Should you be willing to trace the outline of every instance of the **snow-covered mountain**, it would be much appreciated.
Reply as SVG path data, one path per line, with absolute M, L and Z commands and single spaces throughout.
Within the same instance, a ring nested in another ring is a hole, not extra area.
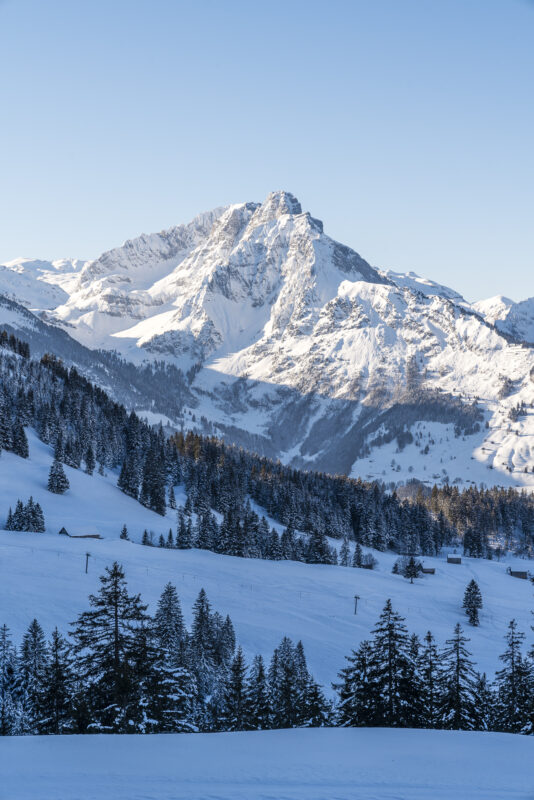
M 524 343 L 534 339 L 528 332 L 529 304 L 503 304 L 494 312 L 482 304 L 470 305 L 456 291 L 415 275 L 375 269 L 355 252 L 325 235 L 321 222 L 302 210 L 297 198 L 286 192 L 274 192 L 262 203 L 242 203 L 201 215 L 188 224 L 134 239 L 88 263 L 74 262 L 66 269 L 35 267 L 35 262 L 16 262 L 0 272 L 0 288 L 88 348 L 115 351 L 134 364 L 167 362 L 188 376 L 180 386 L 178 407 L 165 412 L 170 423 L 214 432 L 234 442 L 298 465 L 392 481 L 416 477 L 429 483 L 449 481 L 512 485 L 534 485 L 534 386 L 534 350 Z M 163 411 L 141 388 L 134 403 L 139 409 Z M 13 274 L 31 281 L 32 294 L 14 285 Z M 114 368 L 109 367 L 105 386 L 114 390 Z
M 501 295 L 475 303 L 473 306 L 485 319 L 495 325 L 497 329 L 517 339 L 534 345 L 534 297 L 517 303 Z

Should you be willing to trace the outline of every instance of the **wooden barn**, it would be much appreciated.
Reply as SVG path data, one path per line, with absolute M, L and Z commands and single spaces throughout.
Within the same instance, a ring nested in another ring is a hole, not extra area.
M 435 574 L 435 568 L 422 566 L 421 571 L 424 574 Z
M 447 557 L 447 563 L 452 564 L 461 564 L 462 560 L 460 556 L 454 555 L 450 555 L 450 553 Z

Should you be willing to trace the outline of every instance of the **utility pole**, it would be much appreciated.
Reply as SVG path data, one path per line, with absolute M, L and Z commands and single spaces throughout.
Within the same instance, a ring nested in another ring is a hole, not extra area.
M 86 575 L 88 572 L 88 565 L 89 559 L 91 556 L 92 555 L 88 552 L 86 552 L 85 557 L 86 555 L 85 570 Z
M 354 609 L 354 613 L 356 616 L 357 612 L 357 607 L 358 601 L 360 598 L 360 596 L 358 595 L 354 595 L 355 604 Z

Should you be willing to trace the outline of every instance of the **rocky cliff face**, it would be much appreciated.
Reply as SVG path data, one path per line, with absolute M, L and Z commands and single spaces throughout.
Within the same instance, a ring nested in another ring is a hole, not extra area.
M 456 291 L 416 276 L 374 269 L 358 253 L 326 236 L 321 222 L 302 210 L 297 198 L 286 192 L 274 192 L 262 203 L 242 203 L 201 215 L 187 225 L 135 239 L 53 282 L 53 273 L 39 276 L 39 284 L 64 294 L 30 306 L 87 347 L 114 350 L 136 365 L 166 361 L 188 376 L 187 402 L 167 415 L 175 423 L 199 428 L 296 464 L 390 480 L 414 476 L 431 482 L 447 480 L 534 483 L 534 418 L 529 404 L 534 400 L 534 385 L 530 380 L 534 351 L 515 340 L 523 331 L 529 308 L 514 311 L 502 302 L 497 310 L 469 305 Z

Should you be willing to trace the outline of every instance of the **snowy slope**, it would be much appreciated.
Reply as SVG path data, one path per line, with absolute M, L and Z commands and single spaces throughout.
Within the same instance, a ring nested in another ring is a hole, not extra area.
M 296 729 L 290 730 L 196 735 L 110 736 L 13 737 L 2 743 L 3 759 L 1 796 L 13 800 L 209 800 L 469 800 L 526 800 L 533 797 L 534 781 L 531 768 L 534 743 L 530 737 L 490 733 L 380 729 Z
M 52 452 L 29 432 L 31 456 L 27 461 L 4 451 L 0 458 L 0 525 L 18 497 L 26 501 L 31 494 L 43 507 L 48 532 L 43 534 L 0 531 L 0 624 L 6 623 L 18 639 L 36 615 L 48 635 L 56 624 L 64 632 L 79 612 L 87 607 L 87 595 L 97 590 L 103 569 L 116 559 L 124 565 L 131 591 L 140 592 L 152 611 L 165 584 L 170 580 L 177 585 L 187 622 L 191 623 L 191 606 L 203 586 L 214 608 L 230 615 L 248 660 L 258 652 L 268 657 L 283 635 L 303 640 L 311 670 L 328 692 L 349 651 L 370 634 L 388 597 L 407 620 L 408 627 L 422 637 L 430 628 L 441 645 L 450 636 L 456 621 L 466 621 L 461 606 L 465 586 L 474 577 L 480 585 L 484 603 L 479 629 L 466 626 L 477 667 L 491 675 L 498 667 L 508 621 L 514 617 L 531 645 L 532 584 L 511 577 L 505 572 L 508 563 L 527 569 L 530 563 L 518 559 L 504 563 L 465 558 L 460 566 L 447 565 L 445 558 L 425 558 L 425 563 L 436 567 L 436 574 L 419 579 L 414 585 L 390 572 L 396 557 L 392 554 L 376 553 L 379 563 L 376 571 L 289 562 L 275 562 L 231 557 L 198 550 L 183 551 L 144 547 L 138 543 L 144 528 L 166 534 L 170 526 L 177 528 L 173 511 L 164 519 L 122 494 L 115 486 L 116 476 L 93 476 L 65 467 L 72 488 L 63 496 L 52 495 L 45 488 Z M 72 539 L 57 535 L 63 524 L 71 534 L 101 533 L 103 540 Z M 133 543 L 118 539 L 122 524 L 127 524 Z M 358 614 L 354 616 L 353 595 L 360 594 Z M 91 552 L 89 572 L 85 575 L 85 552 Z M 184 492 L 177 486 L 177 500 L 183 502 Z
M 516 303 L 508 298 L 501 296 L 497 296 L 475 303 L 473 306 L 485 319 L 495 325 L 497 329 L 519 340 L 534 344 L 534 298 L 529 298 L 523 301 Z
M 270 194 L 263 203 L 242 203 L 203 214 L 188 224 L 134 239 L 71 272 L 41 270 L 36 285 L 67 294 L 54 308 L 45 294 L 39 310 L 84 345 L 117 351 L 135 364 L 164 359 L 189 374 L 190 396 L 172 420 L 177 426 L 193 427 L 298 466 L 357 475 L 375 474 L 388 482 L 417 477 L 430 483 L 458 477 L 464 487 L 469 482 L 534 487 L 534 350 L 515 341 L 525 326 L 506 327 L 498 315 L 517 313 L 503 299 L 494 310 L 469 305 L 457 292 L 419 276 L 375 269 L 354 251 L 327 236 L 320 221 L 303 211 L 295 196 L 283 191 Z M 396 442 L 404 427 L 424 423 L 427 437 L 435 424 L 460 431 L 446 454 L 429 458 L 419 447 L 402 454 Z M 512 424 L 508 414 L 521 402 L 528 412 Z M 16 275 L 31 278 L 37 269 L 21 262 Z M 153 412 L 152 400 L 137 396 L 136 407 Z M 469 404 L 478 403 L 478 432 Z M 106 385 L 113 391 L 114 376 L 111 370 Z

